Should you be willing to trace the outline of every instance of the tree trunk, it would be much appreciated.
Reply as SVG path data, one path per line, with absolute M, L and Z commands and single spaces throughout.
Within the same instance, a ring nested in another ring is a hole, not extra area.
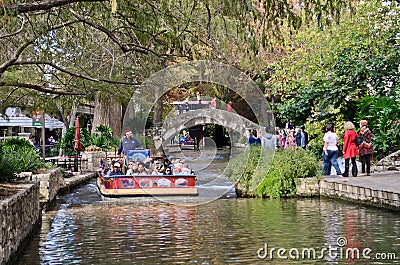
M 122 108 L 121 104 L 117 99 L 113 98 L 102 98 L 96 95 L 95 102 L 94 115 L 93 119 L 92 128 L 92 132 L 94 132 L 95 128 L 100 125 L 104 125 L 108 126 L 112 129 L 114 138 L 118 138 L 121 137 L 121 133 L 122 127 L 121 123 L 122 119 Z
M 111 104 L 109 107 L 109 125 L 110 127 L 113 131 L 113 138 L 117 138 L 121 137 L 122 131 L 122 123 L 121 125 L 122 119 L 122 104 L 115 98 L 111 98 Z
M 153 123 L 154 125 L 158 125 L 162 123 L 162 105 L 163 103 L 162 98 L 155 103 L 153 111 Z

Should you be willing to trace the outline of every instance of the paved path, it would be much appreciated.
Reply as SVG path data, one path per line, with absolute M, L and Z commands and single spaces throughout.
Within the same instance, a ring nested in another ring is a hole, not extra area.
M 385 171 L 387 172 L 372 173 L 371 176 L 364 176 L 352 177 L 344 178 L 336 176 L 323 176 L 323 180 L 330 182 L 335 182 L 340 183 L 340 182 L 355 186 L 373 189 L 374 190 L 379 190 L 397 193 L 400 193 L 400 171 Z
M 371 176 L 363 176 L 343 178 L 338 176 L 324 176 L 319 185 L 320 194 L 324 195 L 341 197 L 353 200 L 366 202 L 382 206 L 386 206 L 397 209 L 400 209 L 400 171 L 385 171 L 387 172 L 372 173 Z

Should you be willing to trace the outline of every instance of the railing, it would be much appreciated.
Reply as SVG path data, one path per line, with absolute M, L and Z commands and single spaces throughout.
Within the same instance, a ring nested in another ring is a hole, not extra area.
M 82 162 L 85 160 L 81 158 L 83 156 L 79 156 L 75 155 L 76 156 L 60 156 L 46 157 L 44 161 L 49 162 L 61 168 L 68 170 L 72 170 L 75 172 L 82 172 Z

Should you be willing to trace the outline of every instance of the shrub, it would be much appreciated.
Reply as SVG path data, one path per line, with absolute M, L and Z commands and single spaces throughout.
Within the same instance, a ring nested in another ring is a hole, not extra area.
M 4 146 L 9 147 L 13 146 L 24 147 L 33 147 L 28 141 L 22 138 L 9 138 L 11 139 L 7 139 L 4 143 Z
M 113 133 L 111 128 L 105 125 L 99 125 L 95 130 L 95 134 L 91 134 L 91 144 L 97 147 L 103 149 L 101 150 L 111 151 L 115 150 L 118 146 L 120 141 L 120 139 L 116 139 L 112 137 Z
M 70 127 L 66 132 L 62 140 L 61 139 L 60 147 L 64 150 L 66 155 L 75 155 L 76 151 L 74 150 L 75 140 L 75 127 Z M 86 147 L 91 145 L 91 137 L 89 131 L 85 128 L 80 128 L 80 137 L 82 148 L 83 149 L 87 148 Z
M 360 111 L 358 114 L 358 120 L 367 119 L 369 124 L 369 127 L 375 136 L 374 143 L 374 156 L 379 159 L 392 153 L 399 150 L 400 145 L 400 141 L 399 137 L 400 133 L 400 91 L 398 95 L 391 97 L 365 96 L 359 105 Z
M 33 146 L 27 141 L 23 139 L 7 139 L 2 146 L 1 144 L 0 153 L 0 182 L 10 182 L 14 178 L 16 173 L 24 172 L 28 171 L 36 173 L 41 169 L 46 168 L 46 165 L 41 161 L 40 157 L 36 152 Z
M 3 183 L 8 182 L 14 178 L 15 174 L 15 173 L 13 170 L 12 165 L 7 161 L 9 160 L 7 156 L 5 156 L 4 149 L 4 144 L 2 143 L 0 143 L 0 183 Z
M 270 169 L 266 175 L 262 170 L 256 171 L 255 174 L 265 174 L 263 180 L 257 188 L 252 192 L 255 196 L 268 197 L 286 197 L 295 194 L 297 184 L 299 178 L 318 177 L 322 175 L 322 168 L 320 163 L 311 152 L 310 152 L 301 148 L 297 150 L 291 149 L 285 149 L 277 151 L 275 154 L 274 160 Z
M 236 182 L 237 191 L 239 196 L 264 197 L 272 197 L 276 198 L 289 196 L 294 194 L 296 190 L 296 186 L 299 178 L 314 177 L 321 176 L 322 172 L 322 168 L 320 163 L 311 152 L 303 149 L 293 150 L 295 149 L 282 149 L 275 152 L 272 163 L 270 155 L 263 155 L 260 159 L 260 147 L 252 147 L 249 151 L 239 155 L 233 159 L 226 171 L 226 175 Z M 248 157 L 247 164 L 243 166 L 242 162 Z M 252 189 L 253 186 L 257 188 Z

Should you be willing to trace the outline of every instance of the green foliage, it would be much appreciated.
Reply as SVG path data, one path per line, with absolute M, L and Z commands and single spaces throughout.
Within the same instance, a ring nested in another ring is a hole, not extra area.
M 119 139 L 114 139 L 112 135 L 113 133 L 111 128 L 105 125 L 99 125 L 99 126 L 95 128 L 95 134 L 91 134 L 91 144 L 93 145 L 101 148 L 108 151 L 113 150 L 119 145 Z
M 225 171 L 226 175 L 236 182 L 241 182 L 246 184 L 246 189 L 250 186 L 247 185 L 250 180 L 251 180 L 253 173 L 257 166 L 258 162 L 260 158 L 261 147 L 257 146 L 250 146 L 246 151 L 239 154 L 235 156 L 229 164 Z M 247 161 L 247 165 L 243 165 L 243 163 L 239 163 L 239 161 Z
M 319 27 L 310 27 L 298 32 L 291 43 L 291 52 L 278 62 L 270 66 L 272 78 L 267 80 L 267 86 L 273 88 L 275 93 L 282 95 L 282 104 L 278 105 L 278 118 L 284 120 L 291 118 L 295 124 L 307 123 L 312 127 L 316 127 L 318 131 L 314 132 L 309 130 L 311 143 L 313 152 L 319 156 L 322 138 L 319 128 L 331 121 L 335 123 L 340 141 L 344 122 L 351 121 L 357 126 L 360 119 L 365 119 L 369 120 L 376 137 L 375 142 L 376 157 L 382 157 L 399 149 L 398 132 L 400 81 L 399 67 L 400 43 L 398 36 L 399 28 L 398 23 L 400 12 L 392 7 L 382 5 L 381 1 L 367 1 L 356 7 L 356 13 L 352 16 L 344 17 L 340 25 L 323 30 Z
M 239 195 L 244 196 L 271 197 L 277 198 L 293 195 L 296 190 L 297 178 L 316 177 L 322 175 L 322 167 L 320 163 L 311 152 L 301 149 L 297 150 L 289 149 L 283 149 L 275 152 L 272 164 L 271 163 L 271 156 L 264 156 L 260 157 L 261 147 L 251 147 L 249 151 L 238 155 L 230 162 L 230 166 L 226 169 L 225 174 L 230 178 L 236 182 L 237 191 Z M 252 182 L 262 180 L 260 184 Z M 253 191 L 248 187 L 257 187 Z M 243 161 L 247 161 L 246 165 L 243 165 Z
M 14 178 L 16 173 L 25 172 L 33 172 L 35 173 L 47 166 L 41 161 L 40 156 L 36 153 L 34 148 L 29 142 L 24 139 L 17 139 L 13 138 L 7 140 L 2 144 L 0 146 L 0 182 L 9 182 Z
M 291 149 L 284 149 L 278 150 L 275 154 L 274 160 L 270 169 L 268 172 L 263 172 L 262 169 L 256 171 L 255 174 L 266 175 L 260 185 L 252 192 L 255 196 L 270 197 L 274 197 L 274 198 L 290 196 L 295 194 L 296 190 L 296 186 L 298 182 L 298 178 L 316 177 L 322 175 L 322 168 L 320 163 L 311 152 L 305 150 L 301 148 L 297 150 Z
M 22 138 L 11 138 L 9 139 L 8 139 L 4 142 L 4 146 L 7 147 L 26 147 L 34 149 L 33 148 L 33 146 L 26 140 Z
M 66 155 L 74 155 L 77 153 L 74 149 L 75 141 L 75 127 L 70 127 L 66 132 L 60 143 L 60 147 L 64 150 Z M 80 138 L 81 144 L 83 149 L 91 145 L 91 136 L 89 132 L 86 128 L 80 128 Z
M 369 123 L 369 127 L 375 136 L 374 143 L 374 150 L 378 159 L 383 157 L 385 155 L 399 150 L 400 144 L 400 98 L 392 97 L 366 96 L 358 106 L 361 110 L 358 114 L 358 120 L 367 119 Z
M 12 164 L 9 163 L 9 159 L 4 152 L 4 145 L 1 141 L 0 144 L 0 183 L 8 182 L 12 180 L 15 176 L 15 172 L 13 171 Z

